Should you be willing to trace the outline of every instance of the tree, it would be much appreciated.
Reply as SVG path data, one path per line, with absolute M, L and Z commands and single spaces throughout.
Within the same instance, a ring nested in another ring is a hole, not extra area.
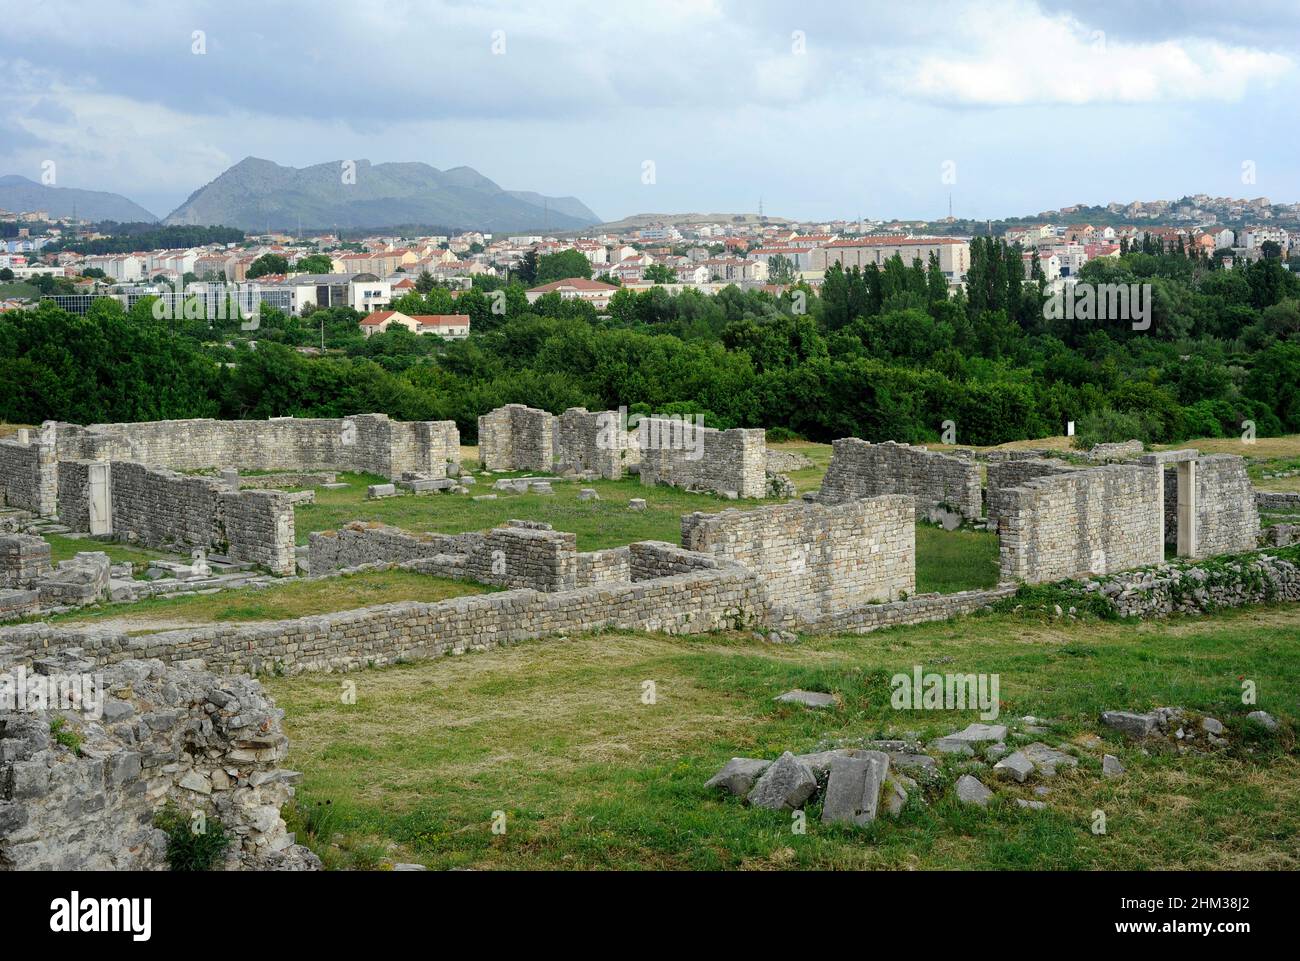
M 529 249 L 511 271 L 512 278 L 527 287 L 535 286 L 537 282 L 538 266 L 538 256 L 535 249 Z
M 254 279 L 271 274 L 282 275 L 287 274 L 289 270 L 287 259 L 281 255 L 268 253 L 257 258 L 249 267 L 246 274 L 247 279 Z
M 778 253 L 768 259 L 768 265 L 769 279 L 775 283 L 787 283 L 792 282 L 796 274 L 796 264 L 790 259 Z
M 310 274 L 330 274 L 333 269 L 331 258 L 324 254 L 314 254 L 299 259 L 294 268 L 299 272 Z
M 544 255 L 538 259 L 534 285 L 540 285 L 563 279 L 574 278 L 591 279 L 591 265 L 586 256 L 576 249 L 571 249 L 551 254 Z
M 669 266 L 662 264 L 652 264 L 645 269 L 643 273 L 644 279 L 655 284 L 673 283 L 677 283 L 677 276 L 675 271 Z
M 421 294 L 428 294 L 436 285 L 433 276 L 426 270 L 422 270 L 415 281 L 415 289 Z
M 10 268 L 6 267 L 4 268 L 0 268 L 0 281 L 7 282 L 13 281 L 15 276 L 13 272 Z

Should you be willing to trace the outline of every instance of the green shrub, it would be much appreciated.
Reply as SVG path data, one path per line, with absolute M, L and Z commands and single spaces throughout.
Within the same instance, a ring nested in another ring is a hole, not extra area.
M 180 810 L 174 801 L 169 801 L 155 816 L 154 825 L 168 835 L 166 856 L 170 869 L 176 871 L 211 871 L 231 843 L 231 839 L 226 833 L 220 820 L 214 816 L 206 816 L 197 822 Z M 196 829 L 201 824 L 202 830 Z
M 81 734 L 66 727 L 67 719 L 63 717 L 58 717 L 50 723 L 50 732 L 56 742 L 72 751 L 80 756 L 83 739 Z

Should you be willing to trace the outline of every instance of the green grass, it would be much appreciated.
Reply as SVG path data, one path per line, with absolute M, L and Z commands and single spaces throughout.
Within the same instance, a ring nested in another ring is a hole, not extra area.
M 39 298 L 39 289 L 21 280 L 5 283 L 0 283 L 0 300 L 13 298 L 33 300 Z
M 997 582 L 999 570 L 999 547 L 997 534 L 993 532 L 965 530 L 947 531 L 933 525 L 921 524 L 916 527 L 916 588 L 918 593 L 938 592 L 947 593 L 993 587 Z
M 407 571 L 390 570 L 344 575 L 327 579 L 294 581 L 262 588 L 248 588 L 182 597 L 155 597 L 128 604 L 106 605 L 72 611 L 44 619 L 50 622 L 90 622 L 106 618 L 125 618 L 140 626 L 134 633 L 148 632 L 151 624 L 244 622 L 285 619 L 409 600 L 433 602 L 461 596 L 499 590 L 493 587 L 430 576 Z
M 78 552 L 106 552 L 113 563 L 121 563 L 130 562 L 138 570 L 146 568 L 151 560 L 176 557 L 175 555 L 140 547 L 89 538 L 73 538 L 55 534 L 42 535 L 51 546 L 51 563 L 72 559 Z
M 1150 623 L 1039 624 L 1008 615 L 990 615 L 857 637 L 806 639 L 798 645 L 766 646 L 743 634 L 681 638 L 623 632 L 532 642 L 501 650 L 356 673 L 357 703 L 341 704 L 337 677 L 307 675 L 264 682 L 287 715 L 291 767 L 305 772 L 291 823 L 332 867 L 373 867 L 387 861 L 418 861 L 434 868 L 535 869 L 1278 869 L 1300 868 L 1300 770 L 1293 733 L 1300 700 L 1299 609 L 1259 608 L 1207 618 Z M 703 784 L 730 756 L 776 757 L 782 750 L 809 751 L 837 740 L 911 732 L 926 739 L 978 719 L 972 711 L 897 712 L 889 704 L 889 677 L 918 665 L 941 672 L 998 673 L 1004 721 L 1027 714 L 1055 719 L 1051 745 L 1101 733 L 1101 744 L 1078 748 L 1080 769 L 1056 777 L 1046 811 L 1019 810 L 1011 799 L 1032 796 L 1028 785 L 998 784 L 998 800 L 987 810 L 958 807 L 949 797 L 958 768 L 950 761 L 921 805 L 914 798 L 898 821 L 883 818 L 868 829 L 823 826 L 810 805 L 806 834 L 795 834 L 789 814 L 752 809 L 704 790 Z M 1096 715 L 1102 709 L 1145 709 L 1171 703 L 1213 714 L 1227 725 L 1231 748 L 1212 755 L 1141 749 L 1097 728 Z M 836 692 L 844 702 L 837 711 L 821 712 L 774 704 L 772 697 L 793 687 Z M 1241 679 L 1256 681 L 1262 706 L 1284 722 L 1278 735 L 1265 735 L 1244 721 Z M 1099 777 L 1102 752 L 1118 754 L 1129 773 L 1113 781 Z M 1093 810 L 1106 811 L 1107 834 L 1091 833 Z M 655 680 L 657 703 L 641 703 L 642 683 Z M 506 834 L 491 833 L 497 811 L 506 813 Z

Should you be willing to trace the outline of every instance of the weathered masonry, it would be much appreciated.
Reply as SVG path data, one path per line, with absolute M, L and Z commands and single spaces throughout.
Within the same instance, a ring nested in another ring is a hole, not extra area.
M 645 418 L 637 424 L 640 453 L 640 477 L 643 485 L 664 484 L 690 490 L 710 491 L 743 498 L 763 498 L 767 492 L 766 449 L 764 429 L 744 429 L 716 430 L 678 419 Z
M 406 473 L 434 479 L 446 479 L 448 462 L 459 460 L 459 433 L 454 422 L 395 422 L 380 413 L 333 419 L 274 418 L 264 421 L 225 421 L 204 419 L 82 426 L 47 421 L 38 432 L 20 430 L 16 437 L 0 440 L 0 499 L 4 506 L 23 508 L 44 517 L 56 515 L 61 461 L 124 461 L 185 471 L 236 466 L 256 470 L 301 470 L 322 469 L 363 471 L 399 479 Z
M 628 462 L 628 444 L 627 433 L 618 411 L 591 412 L 583 408 L 568 408 L 558 419 L 555 435 L 557 464 L 560 468 L 581 472 L 592 472 L 605 479 L 617 480 L 624 476 Z
M 831 462 L 822 483 L 821 496 L 824 501 L 832 503 L 884 494 L 903 494 L 915 497 L 918 511 L 936 507 L 945 507 L 959 512 L 968 520 L 978 519 L 982 513 L 981 485 L 978 466 L 972 457 L 929 451 L 926 447 L 888 442 L 876 445 L 857 438 L 846 438 L 833 441 Z
M 480 416 L 478 420 L 480 462 L 484 469 L 496 471 L 524 470 L 550 472 L 554 467 L 555 431 L 555 418 L 549 412 L 516 404 L 510 404 Z
M 324 469 L 364 471 L 399 480 L 405 472 L 437 479 L 445 478 L 447 461 L 459 459 L 459 433 L 453 421 L 425 422 L 397 422 L 382 414 L 364 414 L 341 418 L 310 419 L 282 417 L 265 420 L 220 420 L 204 419 L 91 425 L 87 427 L 61 423 L 52 425 L 58 460 L 124 460 L 179 470 L 218 468 L 234 465 L 251 470 L 297 470 Z
M 1253 550 L 1257 546 L 1260 524 L 1255 494 L 1242 458 L 1235 455 L 1200 455 L 1194 450 L 1177 450 L 1145 455 L 1140 460 L 1141 465 L 1158 472 L 1161 478 L 1161 513 L 1165 542 L 1174 545 L 1179 557 L 1196 558 Z
M 693 513 L 682 517 L 682 547 L 720 559 L 740 563 L 754 572 L 762 585 L 764 601 L 776 620 L 783 620 L 787 609 L 806 621 L 843 612 L 873 602 L 890 601 L 915 592 L 915 513 L 912 497 L 885 495 L 834 506 L 794 503 L 745 511 L 729 510 L 716 514 Z
M 285 575 L 295 572 L 293 504 L 288 494 L 271 490 L 232 490 L 213 478 L 183 475 L 130 462 L 66 461 L 59 464 L 59 516 L 68 526 L 98 534 L 131 534 L 146 546 L 162 548 L 178 545 L 188 548 L 199 547 Z
M 989 526 L 996 527 L 1009 489 L 1018 487 L 1035 477 L 1068 473 L 1080 469 L 1066 461 L 1044 458 L 1026 458 L 1008 457 L 1000 460 L 990 460 L 986 467 L 986 496 L 985 511 Z
M 1000 562 L 1001 579 L 1035 583 L 1064 579 L 1084 573 L 1103 574 L 1162 562 L 1164 554 L 1163 521 L 1163 479 L 1154 469 L 1140 466 L 1112 465 L 1033 477 L 1019 487 L 1004 489 L 999 508 Z

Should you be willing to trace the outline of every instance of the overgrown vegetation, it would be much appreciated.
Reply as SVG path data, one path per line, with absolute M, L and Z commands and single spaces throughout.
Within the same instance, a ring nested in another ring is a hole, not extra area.
M 200 816 L 186 815 L 174 801 L 169 801 L 155 815 L 154 825 L 168 835 L 166 854 L 169 867 L 174 871 L 209 871 L 215 867 L 233 841 L 218 817 L 199 812 Z

